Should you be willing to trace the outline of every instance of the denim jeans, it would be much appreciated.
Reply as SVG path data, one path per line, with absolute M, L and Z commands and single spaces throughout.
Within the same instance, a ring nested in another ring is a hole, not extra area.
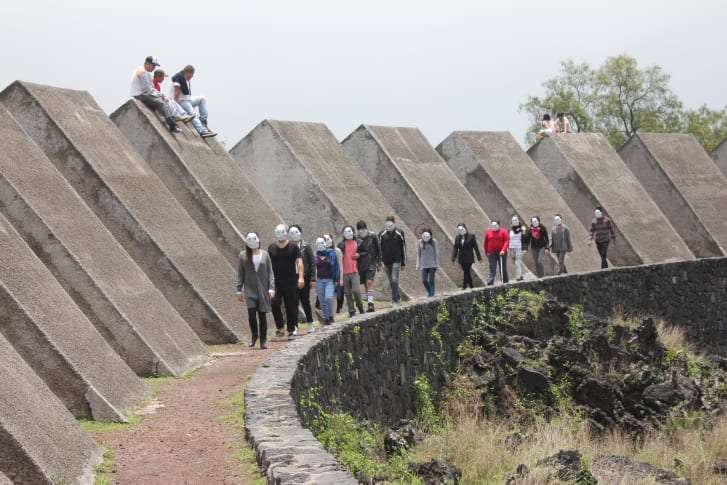
M 608 248 L 609 244 L 609 241 L 600 241 L 602 242 L 597 241 L 596 246 L 599 254 L 601 258 L 601 269 L 605 269 L 608 268 L 607 255 Z
M 399 303 L 400 299 L 399 288 L 399 280 L 401 265 L 401 263 L 394 263 L 389 265 L 384 265 L 385 271 L 390 284 L 391 291 L 392 295 L 392 302 Z
M 433 297 L 435 290 L 435 276 L 437 268 L 422 268 L 422 282 L 424 286 L 427 291 L 429 297 Z
M 199 109 L 199 117 L 192 120 L 192 122 L 196 130 L 201 133 L 206 130 L 201 121 L 206 121 L 208 117 L 208 113 L 206 105 L 206 98 L 202 96 L 191 97 L 191 100 L 181 100 L 177 102 L 187 114 L 196 116 L 195 107 Z
M 318 279 L 316 282 L 316 293 L 321 306 L 324 320 L 326 320 L 334 317 L 334 284 L 332 279 Z
M 494 252 L 492 253 L 487 253 L 487 255 L 489 266 L 489 273 L 488 277 L 487 284 L 493 284 L 495 278 L 497 266 L 499 263 L 501 268 L 502 273 L 501 277 L 502 283 L 507 283 L 509 280 L 507 270 L 507 260 L 506 255 L 500 256 L 498 252 Z

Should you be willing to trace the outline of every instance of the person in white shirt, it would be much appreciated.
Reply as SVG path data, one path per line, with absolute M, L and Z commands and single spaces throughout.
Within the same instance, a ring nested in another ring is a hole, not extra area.
M 184 110 L 189 115 L 196 115 L 195 108 L 199 109 L 199 119 L 195 118 L 192 122 L 199 133 L 203 138 L 216 136 L 216 134 L 207 128 L 208 113 L 206 105 L 206 98 L 203 96 L 192 96 L 191 89 L 191 81 L 195 72 L 195 68 L 190 65 L 186 65 L 183 70 L 175 74 L 172 78 L 171 96 Z
M 130 94 L 134 98 L 139 100 L 153 110 L 158 112 L 163 115 L 170 131 L 174 133 L 181 131 L 172 117 L 168 114 L 165 101 L 169 99 L 156 89 L 153 84 L 152 73 L 156 67 L 160 66 L 158 58 L 149 55 L 145 60 L 144 64 L 136 69 L 132 76 Z

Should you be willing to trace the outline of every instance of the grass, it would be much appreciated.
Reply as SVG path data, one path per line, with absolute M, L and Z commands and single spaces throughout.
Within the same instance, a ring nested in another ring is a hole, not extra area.
M 114 464 L 113 458 L 115 456 L 113 451 L 106 449 L 103 454 L 103 462 L 95 467 L 96 475 L 94 485 L 109 485 L 112 481 L 110 475 L 112 473 Z
M 251 477 L 258 477 L 249 482 L 252 485 L 265 485 L 266 481 L 265 477 L 261 476 L 260 470 L 256 460 L 255 451 L 243 440 L 235 450 L 233 456 L 238 463 L 242 472 Z M 244 416 L 245 412 L 244 391 L 244 385 L 225 405 L 232 408 L 231 412 L 217 417 L 218 419 L 229 422 L 244 437 Z

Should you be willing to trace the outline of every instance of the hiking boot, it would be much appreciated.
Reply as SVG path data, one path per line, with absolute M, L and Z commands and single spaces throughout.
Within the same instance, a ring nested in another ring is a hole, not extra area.
M 200 133 L 200 136 L 203 138 L 215 137 L 218 134 L 209 130 L 205 130 Z
M 261 341 L 260 344 L 260 348 L 264 350 L 265 349 L 267 349 L 267 345 L 265 341 Z
M 375 307 L 373 302 L 369 302 L 371 303 L 368 303 L 367 312 L 369 312 L 370 313 L 375 311 Z

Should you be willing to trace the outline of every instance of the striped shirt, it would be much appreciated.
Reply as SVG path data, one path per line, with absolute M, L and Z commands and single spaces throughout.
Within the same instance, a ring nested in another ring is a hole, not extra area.
M 610 239 L 615 241 L 615 235 L 611 221 L 608 217 L 604 216 L 601 218 L 594 218 L 591 224 L 589 234 L 589 240 L 595 240 L 597 242 L 606 242 Z

